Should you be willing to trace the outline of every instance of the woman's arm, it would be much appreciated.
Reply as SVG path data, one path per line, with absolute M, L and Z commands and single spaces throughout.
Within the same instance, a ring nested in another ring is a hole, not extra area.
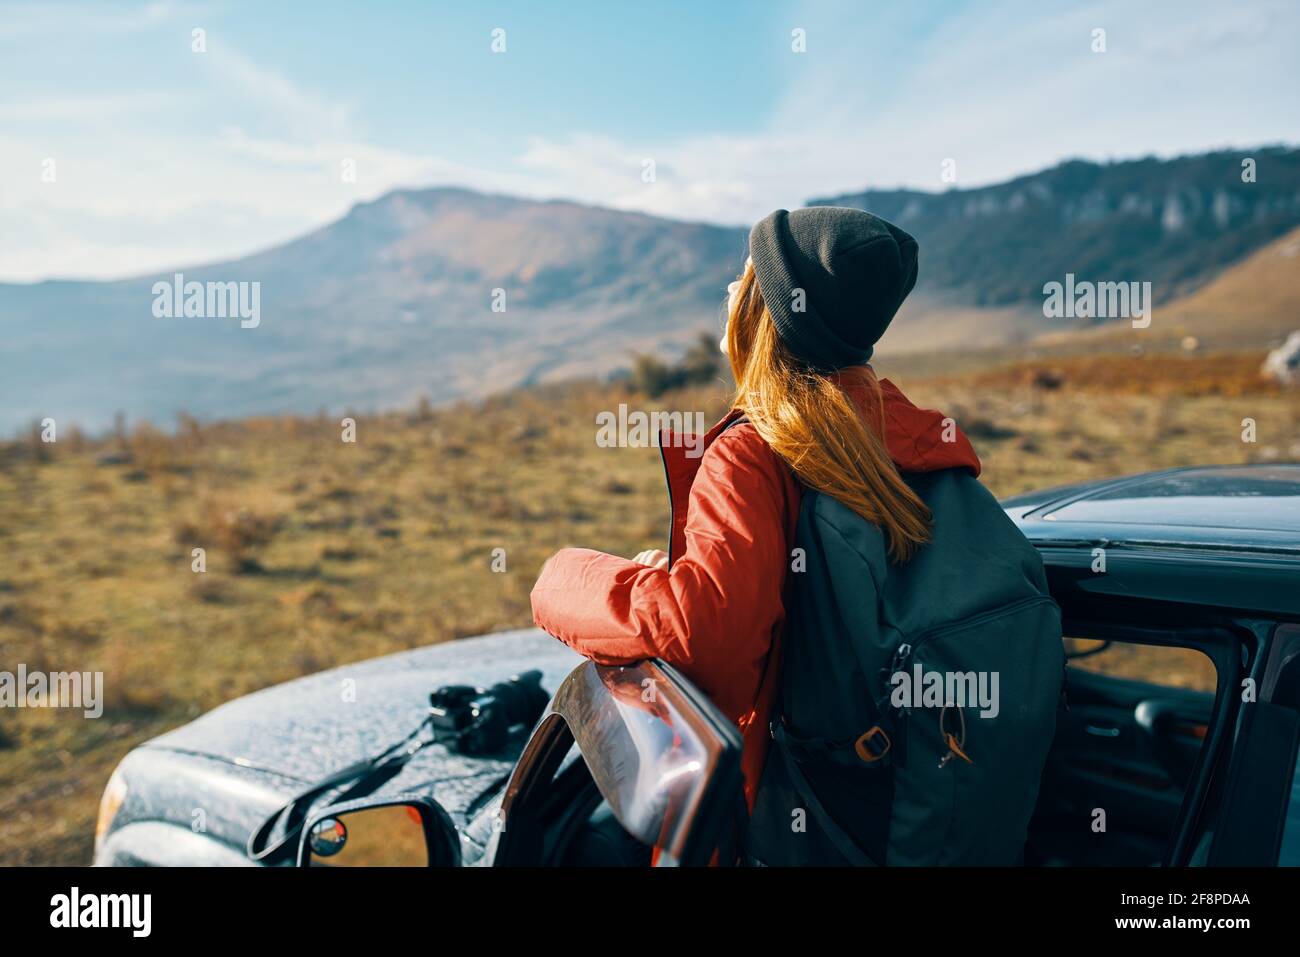
M 669 570 L 586 549 L 563 549 L 547 562 L 531 594 L 536 624 L 599 664 L 621 664 L 658 656 L 678 667 L 718 703 L 721 690 L 736 686 L 743 673 L 761 671 L 774 630 L 784 616 L 781 595 L 788 560 L 786 539 L 790 489 L 783 464 L 747 425 L 723 432 L 705 454 L 691 490 L 685 531 L 686 549 Z

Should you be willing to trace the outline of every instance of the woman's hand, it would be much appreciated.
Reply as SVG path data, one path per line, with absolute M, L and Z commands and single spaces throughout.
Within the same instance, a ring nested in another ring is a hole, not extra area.
M 668 555 L 661 550 L 655 549 L 650 549 L 638 553 L 632 560 L 636 563 L 653 567 L 667 569 L 668 565 Z

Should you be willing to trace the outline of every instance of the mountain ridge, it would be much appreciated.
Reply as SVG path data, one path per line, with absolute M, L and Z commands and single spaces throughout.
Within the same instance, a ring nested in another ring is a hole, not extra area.
M 556 199 L 535 200 L 453 186 L 393 190 L 300 237 L 236 259 L 110 281 L 49 280 L 43 283 L 0 285 L 0 357 L 7 373 L 0 383 L 0 431 L 48 416 L 96 430 L 118 413 L 159 422 L 183 411 L 205 418 L 284 412 L 376 410 L 410 404 L 422 396 L 441 403 L 574 376 L 607 375 L 626 367 L 634 351 L 678 355 L 704 330 L 720 328 L 725 287 L 743 264 L 748 230 Z M 1146 159 L 1104 164 L 1071 161 L 997 185 L 932 193 L 904 189 L 843 194 L 825 201 L 866 206 L 915 233 L 922 246 L 921 279 L 881 346 L 882 355 L 940 348 L 1002 347 L 1060 330 L 1043 325 L 1041 285 L 1069 269 L 1081 279 L 1153 279 L 1158 304 L 1185 296 L 1300 223 L 1300 150 L 1271 147 L 1162 160 Z M 152 312 L 154 282 L 170 282 L 177 271 L 189 282 L 259 282 L 262 319 L 254 329 L 229 319 L 157 319 Z M 1231 185 L 1242 154 L 1258 160 L 1258 183 Z
M 1070 273 L 1087 281 L 1151 281 L 1157 302 L 1167 302 L 1193 291 L 1218 271 L 1300 224 L 1300 149 L 1272 145 L 1251 150 L 1226 150 L 1162 160 L 1155 157 L 1100 163 L 1074 159 L 1000 184 L 930 193 L 912 190 L 870 190 L 815 199 L 809 202 L 869 209 L 914 234 L 923 253 L 918 289 L 962 290 L 976 306 L 1004 306 L 1041 300 L 1041 285 Z M 1254 162 L 1252 182 L 1243 181 L 1245 159 Z

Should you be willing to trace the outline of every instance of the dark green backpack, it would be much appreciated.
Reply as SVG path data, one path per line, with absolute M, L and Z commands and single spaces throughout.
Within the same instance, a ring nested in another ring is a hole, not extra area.
M 746 851 L 752 862 L 770 865 L 1009 865 L 1019 863 L 1055 723 L 1065 667 L 1059 610 L 1049 594 L 1041 559 L 988 491 L 965 469 L 903 475 L 933 513 L 933 538 L 906 564 L 891 563 L 881 531 L 829 496 L 807 490 L 803 497 L 789 582 L 781 691 L 772 723 L 772 742 L 747 834 Z

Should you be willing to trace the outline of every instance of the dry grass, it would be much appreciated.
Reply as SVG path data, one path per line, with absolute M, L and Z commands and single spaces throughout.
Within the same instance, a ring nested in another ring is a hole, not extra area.
M 528 593 L 541 563 L 559 546 L 584 545 L 624 554 L 661 544 L 666 523 L 661 471 L 654 449 L 601 449 L 594 444 L 596 412 L 651 404 L 614 386 L 574 384 L 443 409 L 358 418 L 357 442 L 345 445 L 336 419 L 255 419 L 204 426 L 184 419 L 175 436 L 145 428 L 97 442 L 71 434 L 53 447 L 28 439 L 0 446 L 0 668 L 105 671 L 106 711 L 94 722 L 69 711 L 0 712 L 0 863 L 78 864 L 89 860 L 97 797 L 114 764 L 133 746 L 240 694 L 347 661 L 530 623 Z M 902 381 L 917 404 L 945 408 L 968 428 L 985 462 L 985 481 L 998 494 L 1163 466 L 1300 456 L 1300 413 L 1295 396 L 1272 394 L 1243 376 L 1237 359 L 1068 366 L 1057 384 L 1040 382 L 1029 368 L 940 380 Z M 717 416 L 726 406 L 721 385 L 665 395 L 656 406 Z M 1258 421 L 1259 444 L 1240 442 L 1242 417 Z M 192 572 L 194 548 L 206 549 L 207 572 Z M 493 549 L 505 549 L 506 572 L 492 572 Z
M 1223 353 L 1204 356 L 1193 354 L 1084 355 L 1056 357 L 1050 360 L 1023 361 L 964 376 L 935 378 L 934 384 L 942 387 L 967 385 L 982 391 L 1004 392 L 1032 387 L 1042 391 L 1065 389 L 1072 392 L 1129 396 L 1133 395 L 1169 397 L 1281 395 L 1282 391 L 1276 382 L 1264 379 L 1260 374 L 1262 356 L 1252 353 Z

